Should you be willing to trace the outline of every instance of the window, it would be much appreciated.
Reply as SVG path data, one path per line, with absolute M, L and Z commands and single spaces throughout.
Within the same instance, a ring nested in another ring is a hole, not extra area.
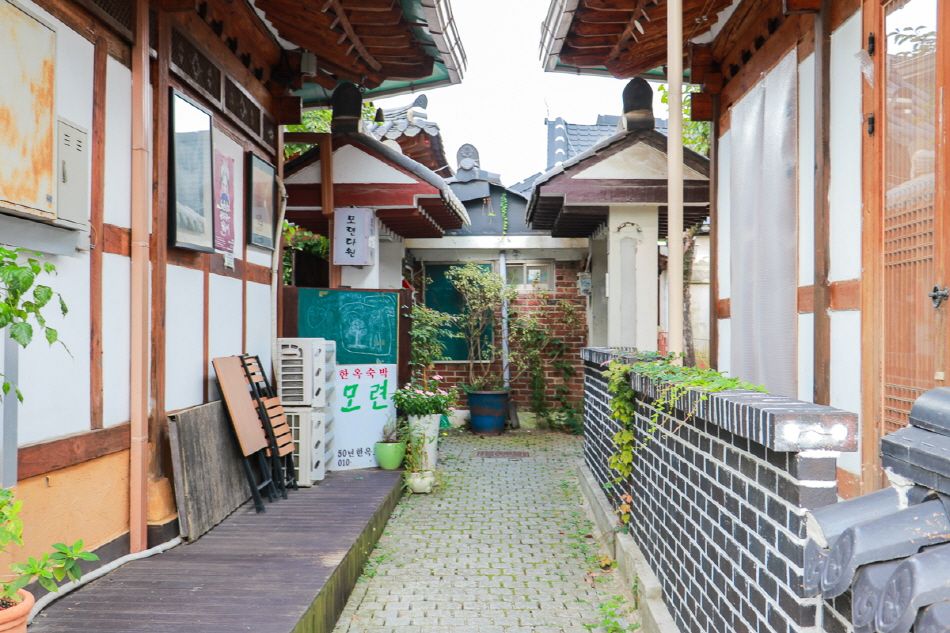
M 554 268 L 554 263 L 549 261 L 525 261 L 521 262 L 511 262 L 506 265 L 507 280 L 509 285 L 513 286 L 520 292 L 533 292 L 539 290 L 553 290 L 555 277 Z

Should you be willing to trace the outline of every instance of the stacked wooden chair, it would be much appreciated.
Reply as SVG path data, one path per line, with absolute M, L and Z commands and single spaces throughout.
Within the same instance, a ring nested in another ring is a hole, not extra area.
M 258 512 L 265 512 L 264 495 L 271 501 L 279 497 L 287 498 L 287 490 L 297 488 L 293 459 L 294 445 L 292 433 L 280 402 L 261 367 L 259 357 L 250 355 L 214 358 L 212 362 L 237 440 L 244 458 L 243 468 L 249 484 L 255 507 Z

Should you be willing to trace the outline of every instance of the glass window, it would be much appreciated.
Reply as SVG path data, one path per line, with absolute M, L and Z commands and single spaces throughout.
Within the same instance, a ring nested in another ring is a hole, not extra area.
M 519 286 L 525 284 L 525 268 L 523 264 L 508 264 L 506 267 L 507 281 L 509 285 Z

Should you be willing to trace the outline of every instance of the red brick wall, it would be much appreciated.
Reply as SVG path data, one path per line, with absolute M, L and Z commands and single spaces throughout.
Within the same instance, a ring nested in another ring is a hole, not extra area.
M 522 293 L 515 302 L 513 308 L 524 314 L 534 314 L 548 330 L 566 343 L 568 347 L 561 359 L 571 362 L 575 369 L 575 375 L 566 381 L 559 370 L 550 365 L 545 368 L 547 398 L 552 405 L 556 386 L 567 383 L 571 390 L 570 399 L 577 404 L 583 399 L 583 363 L 580 356 L 580 350 L 587 345 L 586 299 L 577 293 L 577 273 L 581 262 L 557 262 L 555 267 L 556 275 L 556 287 L 543 302 L 537 293 Z M 467 363 L 436 363 L 435 371 L 444 378 L 447 384 L 452 385 L 467 382 Z M 512 395 L 515 402 L 526 409 L 530 406 L 531 399 L 530 376 L 524 375 L 512 383 Z M 562 313 L 556 304 L 563 300 L 575 305 L 577 324 L 572 328 L 564 323 Z M 497 373 L 501 375 L 500 360 L 495 362 Z M 496 336 L 500 337 L 500 332 L 496 332 Z M 464 399 L 461 405 L 465 406 Z

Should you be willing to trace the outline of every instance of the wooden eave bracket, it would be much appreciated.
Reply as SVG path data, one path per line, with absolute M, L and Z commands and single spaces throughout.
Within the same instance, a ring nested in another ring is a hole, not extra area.
M 814 14 L 819 12 L 822 4 L 821 0 L 783 0 L 783 12 L 785 16 L 796 14 Z

